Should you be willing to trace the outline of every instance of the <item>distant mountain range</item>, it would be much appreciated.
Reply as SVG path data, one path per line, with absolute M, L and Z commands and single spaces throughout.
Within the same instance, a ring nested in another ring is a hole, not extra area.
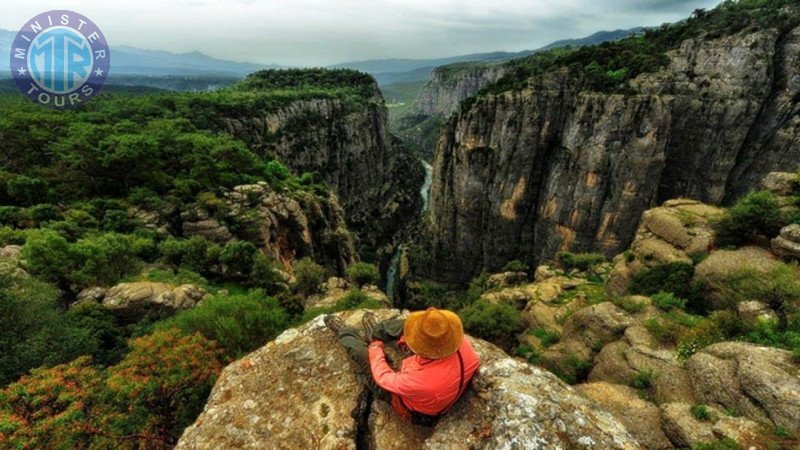
M 192 84 L 194 88 L 202 90 L 229 84 L 257 70 L 285 67 L 274 64 L 262 64 L 228 61 L 214 58 L 199 52 L 177 54 L 166 51 L 148 50 L 127 46 L 112 46 L 112 63 L 111 82 L 123 85 L 142 85 L 170 89 L 181 89 L 179 84 L 164 85 L 163 77 L 213 77 L 214 81 Z M 397 83 L 428 80 L 431 71 L 436 67 L 458 62 L 471 61 L 499 61 L 523 57 L 539 51 L 557 47 L 590 45 L 623 38 L 641 32 L 644 28 L 633 28 L 626 30 L 602 31 L 583 38 L 557 41 L 539 49 L 516 52 L 501 52 L 479 53 L 443 58 L 425 59 L 393 59 L 358 61 L 332 65 L 331 68 L 349 68 L 369 73 L 375 77 L 379 84 L 385 86 Z M 0 29 L 0 72 L 5 72 L 7 77 L 9 67 L 8 58 L 1 55 L 8 55 L 16 32 Z
M 143 49 L 127 46 L 112 46 L 112 82 L 115 75 L 130 75 L 158 77 L 163 76 L 207 76 L 240 78 L 248 74 L 261 69 L 280 68 L 281 66 L 273 64 L 268 65 L 242 62 L 227 61 L 210 57 L 199 52 L 195 52 L 178 54 L 165 51 Z M 16 32 L 0 29 L 0 71 L 9 71 L 8 55 Z
M 348 68 L 363 71 L 371 74 L 378 80 L 379 84 L 386 85 L 402 82 L 422 81 L 428 79 L 431 71 L 437 67 L 458 62 L 475 61 L 487 62 L 508 60 L 528 56 L 537 52 L 559 47 L 595 45 L 604 42 L 618 40 L 644 31 L 643 26 L 629 29 L 609 31 L 601 31 L 583 38 L 560 40 L 538 49 L 515 52 L 502 52 L 478 53 L 451 57 L 430 59 L 392 59 L 359 61 L 337 64 L 329 67 L 340 68 Z

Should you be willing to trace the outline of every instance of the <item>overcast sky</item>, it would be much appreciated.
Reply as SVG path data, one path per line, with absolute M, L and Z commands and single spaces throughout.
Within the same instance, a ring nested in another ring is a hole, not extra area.
M 686 18 L 695 8 L 712 8 L 721 0 L 137 0 L 0 0 L 0 28 L 16 30 L 36 14 L 53 9 L 70 9 L 84 14 L 100 26 L 111 45 L 124 45 L 177 52 L 199 51 L 222 59 L 291 65 L 323 65 L 356 60 L 394 58 L 432 58 L 498 50 L 515 51 L 537 48 L 558 39 L 582 37 L 601 30 L 657 25 Z

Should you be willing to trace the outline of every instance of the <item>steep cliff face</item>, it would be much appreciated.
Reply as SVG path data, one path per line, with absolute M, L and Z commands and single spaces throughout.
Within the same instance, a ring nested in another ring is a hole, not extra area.
M 482 88 L 488 84 L 496 81 L 502 77 L 505 72 L 505 68 L 499 64 L 476 63 L 458 63 L 439 67 L 433 70 L 431 78 L 422 88 L 414 105 L 414 111 L 418 114 L 448 116 L 456 110 L 461 101 L 473 96 Z
M 333 97 L 305 99 L 292 102 L 276 110 L 260 115 L 241 116 L 231 115 L 226 121 L 228 132 L 243 139 L 260 155 L 276 157 L 295 173 L 312 172 L 319 174 L 338 196 L 345 210 L 348 224 L 356 234 L 361 245 L 370 248 L 392 240 L 397 232 L 416 217 L 420 208 L 419 187 L 423 183 L 424 173 L 422 166 L 387 130 L 387 112 L 380 92 L 374 83 L 367 95 L 356 100 Z
M 798 114 L 800 94 L 800 28 L 782 32 L 773 29 L 745 32 L 716 39 L 693 38 L 669 52 L 670 66 L 656 73 L 642 75 L 630 82 L 625 93 L 587 92 L 563 72 L 553 71 L 525 89 L 481 97 L 452 117 L 442 132 L 434 163 L 434 176 L 426 238 L 431 256 L 440 261 L 427 275 L 444 281 L 463 282 L 484 268 L 494 269 L 515 258 L 533 264 L 562 250 L 599 251 L 612 256 L 628 246 L 644 210 L 654 202 L 684 196 L 715 204 L 755 188 L 764 174 L 800 160 L 800 118 Z

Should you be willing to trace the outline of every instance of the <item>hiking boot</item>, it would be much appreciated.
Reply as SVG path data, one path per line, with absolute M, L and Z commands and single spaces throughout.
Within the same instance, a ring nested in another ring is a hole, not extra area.
M 377 325 L 377 321 L 376 317 L 373 312 L 365 312 L 362 318 L 362 323 L 364 330 L 364 338 L 367 343 L 371 343 L 374 339 L 374 332 Z
M 335 333 L 338 334 L 341 329 L 345 327 L 345 325 L 341 318 L 334 315 L 329 314 L 324 317 L 324 322 L 328 329 L 329 329 Z

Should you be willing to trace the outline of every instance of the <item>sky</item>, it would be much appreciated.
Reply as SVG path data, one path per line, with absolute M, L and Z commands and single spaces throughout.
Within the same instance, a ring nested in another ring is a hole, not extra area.
M 696 8 L 713 8 L 721 0 L 302 0 L 0 0 L 0 29 L 16 30 L 35 15 L 48 10 L 69 9 L 86 15 L 99 26 L 112 46 L 126 45 L 153 50 L 166 50 L 180 53 L 198 51 L 220 59 L 299 66 L 321 66 L 350 61 L 393 58 L 432 58 L 493 51 L 518 51 L 537 48 L 559 39 L 583 37 L 598 31 L 657 25 L 684 19 Z

